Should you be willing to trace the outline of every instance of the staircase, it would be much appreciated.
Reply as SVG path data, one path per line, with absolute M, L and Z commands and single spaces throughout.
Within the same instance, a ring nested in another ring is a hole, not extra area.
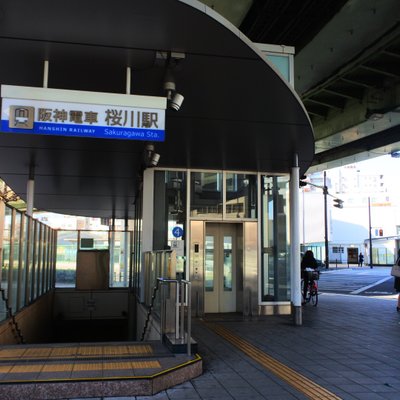
M 24 345 L 4 346 L 0 348 L 0 398 L 4 400 L 19 399 L 30 400 L 57 399 L 95 397 L 149 396 L 198 376 L 202 373 L 202 361 L 199 355 L 175 354 L 171 352 L 159 342 L 110 342 L 102 343 Z

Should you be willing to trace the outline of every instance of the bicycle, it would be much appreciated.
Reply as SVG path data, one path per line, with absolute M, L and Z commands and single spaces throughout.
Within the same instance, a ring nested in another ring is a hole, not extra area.
M 306 294 L 306 298 L 303 298 L 303 301 L 307 303 L 311 302 L 314 306 L 317 306 L 318 302 L 318 286 L 319 272 L 314 270 L 307 270 L 306 268 L 305 272 L 308 276 L 308 282 Z M 301 288 L 305 287 L 304 286 L 304 279 L 302 279 L 301 284 Z

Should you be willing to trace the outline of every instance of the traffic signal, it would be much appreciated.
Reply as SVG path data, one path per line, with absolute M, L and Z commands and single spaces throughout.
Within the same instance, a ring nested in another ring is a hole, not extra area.
M 383 236 L 383 229 L 379 229 L 379 236 Z
M 336 207 L 342 209 L 343 207 L 343 200 L 338 199 L 334 199 L 334 207 Z
M 300 178 L 299 183 L 299 187 L 303 187 L 307 185 L 309 183 L 305 181 L 307 178 L 307 176 L 306 175 L 302 175 Z

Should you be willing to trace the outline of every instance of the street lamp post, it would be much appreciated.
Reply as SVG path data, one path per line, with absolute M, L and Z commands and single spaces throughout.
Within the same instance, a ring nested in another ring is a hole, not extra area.
M 371 221 L 371 210 L 370 197 L 368 197 L 368 203 L 369 221 L 369 252 L 370 268 L 373 268 L 372 257 L 372 244 Z
M 327 270 L 329 267 L 329 251 L 328 230 L 328 224 L 327 205 L 327 201 L 328 189 L 326 183 L 326 171 L 324 171 L 324 183 L 323 187 L 324 201 L 324 223 L 325 235 L 324 233 L 325 239 L 325 266 Z

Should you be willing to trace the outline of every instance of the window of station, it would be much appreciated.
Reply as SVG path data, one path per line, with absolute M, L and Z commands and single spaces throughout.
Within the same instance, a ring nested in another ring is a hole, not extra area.
M 56 287 L 62 288 L 69 287 L 75 287 L 76 273 L 76 264 L 78 243 L 77 240 L 77 231 L 58 231 L 57 240 L 56 277 Z
M 222 219 L 223 213 L 223 183 L 222 179 L 223 175 L 222 172 L 191 172 L 191 198 L 190 213 L 191 217 L 211 218 Z
M 226 218 L 257 218 L 257 176 L 255 175 L 230 173 L 226 173 Z
M 127 231 L 116 231 L 114 232 L 110 232 L 110 279 L 110 287 L 127 287 L 129 283 L 129 257 L 131 245 L 130 237 L 131 233 Z
M 279 71 L 288 82 L 290 81 L 290 60 L 288 55 L 267 54 L 267 58 Z
M 262 195 L 262 271 L 261 275 L 262 286 L 261 301 L 290 301 L 290 271 L 289 248 L 290 244 L 289 231 L 289 176 L 263 176 L 261 185 Z
M 163 250 L 170 249 L 176 251 L 176 272 L 183 275 L 185 267 L 185 235 L 186 213 L 186 191 L 187 183 L 186 172 L 180 171 L 156 171 L 154 177 L 154 197 L 153 250 Z

